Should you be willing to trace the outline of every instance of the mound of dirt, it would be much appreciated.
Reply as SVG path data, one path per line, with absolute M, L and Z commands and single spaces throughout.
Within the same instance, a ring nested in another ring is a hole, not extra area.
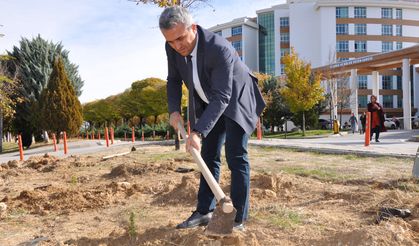
M 31 157 L 26 161 L 24 162 L 22 166 L 30 168 L 35 169 L 42 172 L 49 172 L 55 169 L 59 160 L 59 159 L 53 156 L 47 154 L 42 157 L 34 157 L 36 156 Z
M 33 190 L 27 190 L 23 191 L 15 198 L 11 199 L 10 204 L 15 208 L 22 208 L 32 213 L 37 214 L 44 215 L 50 212 L 61 212 L 65 213 L 71 211 L 84 211 L 88 209 L 93 209 L 100 208 L 123 201 L 126 196 L 130 196 L 136 192 L 136 186 L 132 186 L 126 182 L 121 182 L 119 183 L 112 183 L 108 185 L 96 187 L 92 189 L 84 190 L 75 188 L 71 189 L 56 187 L 50 185 L 36 188 Z
M 134 163 L 132 164 L 121 164 L 113 168 L 109 174 L 105 175 L 106 178 L 116 178 L 120 177 L 127 178 L 138 175 L 142 175 L 150 173 L 165 174 L 171 171 L 175 170 L 175 164 L 171 163 L 155 164 L 146 163 L 148 164 L 138 164 Z
M 418 245 L 414 240 L 414 236 L 411 231 L 407 229 L 406 222 L 399 219 L 395 219 L 386 223 L 381 226 L 370 226 L 363 228 L 345 232 L 337 232 L 333 235 L 324 239 L 314 241 L 310 241 L 310 245 L 401 245 Z
M 291 191 L 298 188 L 297 186 L 297 181 L 292 177 L 288 175 L 281 174 L 277 174 L 273 175 L 264 173 L 265 174 L 258 174 L 252 177 L 251 178 L 251 200 L 257 201 L 259 199 L 272 199 L 277 197 L 281 197 L 283 199 L 290 199 L 291 195 Z
M 153 203 L 162 206 L 169 204 L 174 204 L 179 205 L 177 204 L 193 205 L 196 203 L 198 187 L 199 187 L 199 179 L 195 176 L 191 175 L 187 175 L 182 177 L 181 183 L 174 186 L 168 185 L 166 189 L 162 192 L 156 195 L 156 198 Z
M 149 229 L 139 235 L 131 236 L 126 233 L 119 235 L 115 235 L 113 232 L 108 238 L 97 239 L 83 238 L 76 240 L 69 240 L 64 243 L 71 245 L 106 245 L 110 246 L 117 245 L 146 245 L 150 246 L 159 245 L 173 245 L 196 246 L 206 246 L 210 245 L 225 246 L 243 246 L 247 245 L 252 246 L 260 246 L 259 241 L 254 233 L 245 234 L 236 232 L 230 235 L 221 237 L 209 236 L 206 235 L 202 228 L 183 230 L 177 230 L 170 226 L 155 228 Z

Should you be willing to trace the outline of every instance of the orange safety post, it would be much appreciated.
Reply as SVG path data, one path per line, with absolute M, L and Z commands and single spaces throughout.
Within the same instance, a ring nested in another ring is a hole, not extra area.
M 99 129 L 98 134 L 98 140 L 101 140 L 101 134 Z
M 133 126 L 132 129 L 132 142 L 135 142 L 135 130 Z
M 64 154 L 67 154 L 68 151 L 67 146 L 67 136 L 65 131 L 63 136 L 64 142 Z
M 144 143 L 145 140 L 144 135 L 144 130 L 142 128 L 142 134 L 141 139 Z
M 187 124 L 187 130 L 189 136 L 191 131 L 190 126 L 190 121 L 188 121 Z
M 24 159 L 23 150 L 22 141 L 21 134 L 19 134 L 18 137 L 18 142 L 20 157 L 20 161 L 23 161 Z
M 52 137 L 53 135 L 53 138 L 54 152 L 58 151 L 57 150 L 56 137 L 55 133 L 53 133 Z
M 91 139 L 94 140 L 95 140 L 94 131 L 92 131 Z
M 110 128 L 111 138 L 111 143 L 113 146 L 114 142 L 114 131 L 112 127 Z
M 169 140 L 169 131 L 167 130 L 166 136 L 166 140 Z
M 89 140 L 89 132 L 86 131 L 86 140 Z
M 261 122 L 259 117 L 257 124 L 257 139 L 260 140 L 262 139 L 262 135 Z
M 106 142 L 106 147 L 109 147 L 109 140 L 108 129 L 109 128 L 105 127 L 105 133 L 104 131 Z
M 365 133 L 365 146 L 369 146 L 370 145 L 371 129 L 371 112 L 367 112 L 366 115 Z

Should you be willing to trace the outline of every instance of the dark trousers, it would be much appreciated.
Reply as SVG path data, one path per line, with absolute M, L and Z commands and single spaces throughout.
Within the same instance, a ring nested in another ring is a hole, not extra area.
M 219 181 L 221 161 L 220 159 L 222 146 L 225 142 L 225 154 L 228 166 L 231 171 L 231 197 L 234 207 L 237 209 L 236 222 L 241 222 L 246 220 L 248 215 L 249 199 L 250 173 L 250 167 L 248 157 L 247 145 L 249 136 L 237 123 L 227 117 L 221 116 L 213 129 L 202 141 L 201 154 L 205 162 L 217 181 Z M 202 175 L 201 176 L 198 197 L 197 211 L 204 214 L 215 209 L 215 201 L 213 193 Z
M 378 140 L 379 138 L 381 128 L 380 126 L 376 126 L 376 127 L 371 129 L 370 138 L 371 140 L 373 135 L 375 132 L 375 140 Z

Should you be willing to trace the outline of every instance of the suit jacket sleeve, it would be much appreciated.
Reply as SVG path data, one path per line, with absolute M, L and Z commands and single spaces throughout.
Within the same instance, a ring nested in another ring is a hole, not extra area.
M 210 73 L 211 95 L 213 96 L 209 99 L 209 103 L 202 114 L 194 128 L 194 130 L 198 131 L 205 137 L 207 136 L 227 107 L 229 103 L 232 94 L 233 72 L 235 58 L 231 50 L 226 47 L 220 47 L 217 51 L 210 55 L 214 57 L 212 60 L 213 64 L 213 68 Z
M 182 85 L 182 80 L 176 65 L 174 52 L 170 46 L 166 42 L 166 51 L 168 63 L 168 67 L 167 88 L 167 94 L 168 106 L 169 114 L 176 112 L 181 112 Z

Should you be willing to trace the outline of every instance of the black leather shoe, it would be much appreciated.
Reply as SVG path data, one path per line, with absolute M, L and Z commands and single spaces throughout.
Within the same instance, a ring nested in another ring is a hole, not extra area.
M 234 222 L 233 226 L 233 230 L 241 231 L 245 231 L 245 227 L 243 223 L 241 222 Z
M 199 226 L 204 226 L 208 225 L 209 222 L 212 217 L 212 212 L 210 212 L 207 214 L 202 214 L 197 211 L 194 211 L 190 217 L 188 219 L 181 223 L 176 226 L 177 229 L 180 229 L 191 228 Z

